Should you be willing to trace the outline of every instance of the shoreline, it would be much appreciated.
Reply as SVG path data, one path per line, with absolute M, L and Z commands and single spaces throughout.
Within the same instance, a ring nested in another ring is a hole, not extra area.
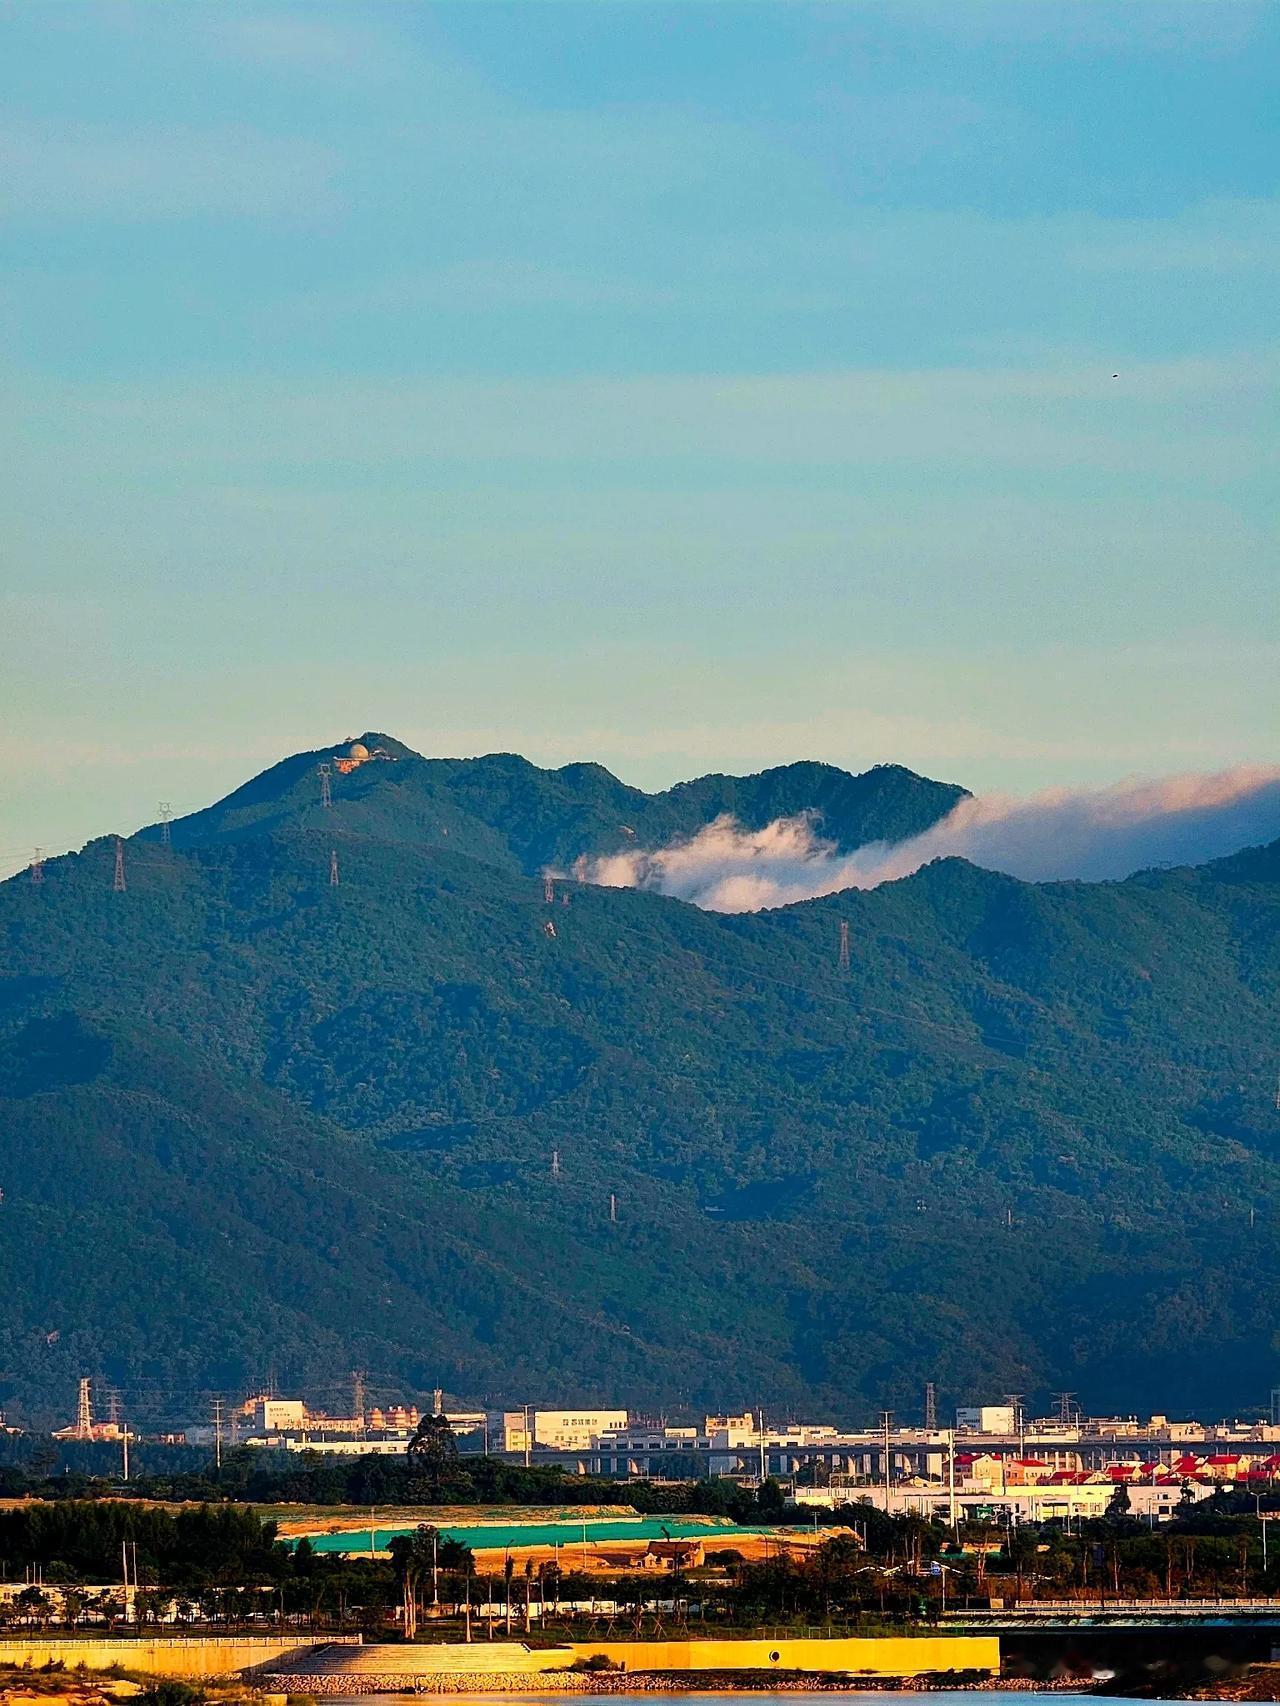
M 264 1673 L 257 1679 L 267 1695 L 308 1695 L 317 1699 L 386 1696 L 509 1694 L 531 1696 L 548 1693 L 591 1695 L 662 1694 L 899 1693 L 989 1692 L 1087 1694 L 1095 1691 L 1094 1684 L 1077 1679 L 1041 1682 L 1031 1679 L 932 1674 L 874 1677 L 832 1672 L 720 1671 L 560 1671 L 541 1672 L 469 1672 L 420 1674 Z

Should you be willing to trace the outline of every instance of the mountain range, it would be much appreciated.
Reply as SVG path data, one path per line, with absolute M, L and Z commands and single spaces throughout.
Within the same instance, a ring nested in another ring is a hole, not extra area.
M 750 1403 L 856 1421 L 884 1406 L 911 1420 L 931 1379 L 943 1402 L 1071 1389 L 1093 1410 L 1194 1409 L 1215 1415 L 1264 1401 L 1280 1361 L 1280 1121 L 1275 1024 L 1280 977 L 1280 843 L 1198 867 L 1143 872 L 1122 882 L 1030 884 L 946 858 L 901 881 L 756 914 L 720 916 L 654 893 L 593 887 L 564 877 L 582 856 L 663 845 L 729 812 L 749 828 L 807 811 L 841 850 L 916 836 L 966 794 L 887 764 L 858 776 L 810 762 L 643 794 L 591 763 L 544 771 L 515 756 L 429 760 L 372 731 L 354 768 L 348 742 L 287 758 L 209 809 L 122 841 L 123 892 L 110 835 L 0 886 L 0 1406 L 32 1418 L 68 1410 L 78 1375 L 93 1374 L 158 1412 L 267 1379 L 315 1392 L 367 1369 L 372 1390 L 500 1402 L 613 1400 L 639 1408 L 735 1409 Z

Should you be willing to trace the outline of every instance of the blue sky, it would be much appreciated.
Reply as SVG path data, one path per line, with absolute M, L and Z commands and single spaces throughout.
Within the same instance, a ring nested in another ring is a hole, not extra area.
M 1280 7 L 1247 3 L 733 4 L 194 5 L 11 4 L 0 8 L 0 486 L 6 566 L 0 651 L 5 863 L 152 818 L 159 798 L 189 810 L 286 751 L 380 726 L 433 753 L 516 749 L 543 763 L 595 757 L 641 785 L 813 755 L 856 768 L 890 759 L 980 788 L 1017 790 L 1277 757 L 1277 122 Z

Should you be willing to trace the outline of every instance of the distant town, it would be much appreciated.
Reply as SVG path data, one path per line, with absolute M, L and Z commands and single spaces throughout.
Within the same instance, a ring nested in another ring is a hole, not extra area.
M 875 1428 L 848 1430 L 825 1422 L 772 1421 L 765 1411 L 706 1416 L 696 1423 L 676 1424 L 611 1408 L 464 1409 L 435 1392 L 429 1414 L 446 1416 L 461 1457 L 484 1455 L 579 1476 L 658 1483 L 718 1477 L 752 1489 L 776 1480 L 794 1506 L 821 1511 L 860 1503 L 892 1515 L 1007 1524 L 1086 1520 L 1113 1510 L 1121 1487 L 1126 1511 L 1155 1524 L 1222 1489 L 1273 1491 L 1280 1485 L 1280 1389 L 1273 1392 L 1268 1416 L 1209 1424 L 1154 1414 L 1146 1418 L 1084 1416 L 1066 1393 L 1054 1415 L 1028 1416 L 1016 1395 L 996 1403 L 959 1407 L 945 1424 L 939 1419 L 932 1389 L 926 1390 L 926 1426 L 902 1426 L 886 1411 Z M 106 1417 L 96 1413 L 92 1381 L 82 1379 L 75 1419 L 49 1436 L 56 1443 L 116 1444 L 120 1451 L 120 1475 L 128 1480 L 130 1450 L 140 1446 L 206 1448 L 218 1464 L 231 1449 L 350 1458 L 403 1457 L 425 1412 L 413 1404 L 365 1405 L 358 1380 L 350 1415 L 327 1414 L 299 1398 L 259 1392 L 234 1403 L 215 1399 L 208 1418 L 148 1433 L 123 1421 L 118 1398 L 108 1397 Z M 12 1438 L 24 1432 L 0 1419 L 0 1429 Z

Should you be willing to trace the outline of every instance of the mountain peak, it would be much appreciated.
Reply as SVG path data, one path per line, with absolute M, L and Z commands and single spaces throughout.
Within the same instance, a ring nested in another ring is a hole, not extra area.
M 467 855 L 499 868 L 532 876 L 547 867 L 569 869 L 577 858 L 636 848 L 661 848 L 690 836 L 725 814 L 756 830 L 779 818 L 811 815 L 842 850 L 915 836 L 942 818 L 966 792 L 956 785 L 930 781 L 896 765 L 881 765 L 858 776 L 822 761 L 802 760 L 743 776 L 711 774 L 651 794 L 621 781 L 602 765 L 581 761 L 545 770 L 516 753 L 495 753 L 473 758 L 427 758 L 386 732 L 371 730 L 283 759 L 208 808 L 174 823 L 170 833 L 176 846 L 251 838 L 299 828 Z M 143 835 L 154 840 L 160 832 L 155 825 Z

